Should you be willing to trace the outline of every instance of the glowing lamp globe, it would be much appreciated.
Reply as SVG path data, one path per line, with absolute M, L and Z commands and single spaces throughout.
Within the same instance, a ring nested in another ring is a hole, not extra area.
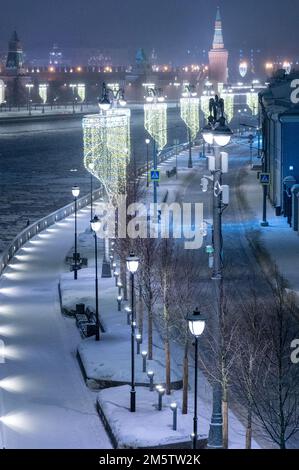
M 73 186 L 72 190 L 72 194 L 74 198 L 75 198 L 79 197 L 80 193 L 80 189 L 79 186 L 75 185 L 76 186 Z
M 197 338 L 201 336 L 203 334 L 205 327 L 206 321 L 206 317 L 200 313 L 199 309 L 197 308 L 192 314 L 188 315 L 187 319 L 188 323 L 189 329 L 192 335 Z
M 111 105 L 110 101 L 108 97 L 103 97 L 99 102 L 99 108 L 104 111 L 108 111 L 110 109 Z
M 219 123 L 215 129 L 214 130 L 214 138 L 215 142 L 218 146 L 223 147 L 229 144 L 230 141 L 233 134 L 230 128 L 226 125 L 225 120 L 224 118 L 220 118 Z
M 91 227 L 93 231 L 93 232 L 97 233 L 100 230 L 101 226 L 101 222 L 99 218 L 95 215 L 93 219 L 91 221 Z
M 120 100 L 119 98 L 119 104 L 121 107 L 125 107 L 127 103 L 125 99 L 121 98 Z
M 146 138 L 148 139 L 145 139 L 146 146 L 147 145 L 151 144 L 150 143 L 150 139 Z
M 131 253 L 129 257 L 127 257 L 126 261 L 128 270 L 131 274 L 135 274 L 137 272 L 139 265 L 139 258 L 134 255 L 136 254 L 132 253 Z
M 209 124 L 202 129 L 202 135 L 204 140 L 208 145 L 212 145 L 214 141 L 214 139 L 213 130 Z

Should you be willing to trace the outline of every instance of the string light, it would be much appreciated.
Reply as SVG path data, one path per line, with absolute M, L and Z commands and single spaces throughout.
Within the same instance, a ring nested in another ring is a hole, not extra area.
M 86 88 L 85 84 L 81 84 L 83 83 L 77 85 L 77 90 L 78 96 L 79 96 L 82 103 L 85 101 L 86 95 Z
M 147 131 L 155 141 L 159 150 L 163 149 L 167 143 L 167 104 L 159 102 L 153 102 L 144 104 L 144 126 Z
M 85 116 L 83 120 L 84 160 L 85 168 L 91 173 L 102 183 L 108 195 L 111 199 L 118 194 L 124 194 L 126 190 L 126 178 L 127 166 L 129 161 L 131 148 L 130 139 L 130 118 L 131 114 L 129 109 L 119 108 L 112 108 L 107 111 L 97 115 L 93 115 Z
M 208 118 L 210 114 L 209 107 L 209 103 L 211 96 L 207 95 L 202 95 L 200 104 L 202 112 L 203 112 L 206 119 Z
M 227 122 L 229 122 L 233 119 L 234 115 L 234 95 L 233 93 L 229 93 L 223 92 L 222 97 L 224 101 L 224 106 Z
M 254 91 L 250 91 L 252 92 L 246 94 L 247 100 L 246 98 L 247 104 L 247 105 L 251 110 L 254 116 L 258 114 L 258 93 Z
M 200 106 L 199 98 L 195 97 L 190 97 L 184 98 L 184 97 L 180 99 L 181 117 L 183 121 L 184 121 L 191 132 L 191 140 L 195 139 L 199 131 L 200 126 L 199 123 L 199 104 Z

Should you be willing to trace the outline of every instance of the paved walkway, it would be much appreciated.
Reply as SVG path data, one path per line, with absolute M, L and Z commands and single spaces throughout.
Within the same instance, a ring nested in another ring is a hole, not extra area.
M 107 448 L 112 447 L 95 410 L 95 395 L 86 388 L 74 354 L 80 338 L 73 326 L 61 314 L 57 287 L 59 275 L 64 268 L 63 260 L 73 241 L 74 220 L 72 216 L 39 235 L 20 250 L 10 266 L 0 280 L 0 334 L 5 343 L 5 363 L 0 365 L 0 446 L 7 448 Z M 84 230 L 88 224 L 90 216 L 89 208 L 85 208 L 79 213 L 78 230 Z

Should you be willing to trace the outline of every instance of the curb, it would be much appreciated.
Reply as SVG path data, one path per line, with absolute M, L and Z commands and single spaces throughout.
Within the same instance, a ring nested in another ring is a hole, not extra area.
M 119 447 L 117 438 L 114 434 L 112 430 L 108 420 L 98 400 L 97 400 L 96 404 L 96 408 L 100 418 L 107 433 L 110 439 L 114 449 L 137 449 L 129 446 Z M 139 449 L 191 449 L 191 441 L 181 441 L 183 442 L 178 442 L 171 444 L 163 445 L 159 446 L 143 447 L 139 447 Z M 202 438 L 197 440 L 197 449 L 205 449 L 207 445 L 208 439 L 206 438 Z
M 125 385 L 130 385 L 131 381 L 117 381 L 106 379 L 102 379 L 100 380 L 88 377 L 80 353 L 78 349 L 76 355 L 79 365 L 81 371 L 87 387 L 94 391 L 95 390 L 101 390 L 103 389 L 117 387 Z M 183 379 L 171 382 L 171 390 L 181 390 L 183 386 Z M 136 382 L 136 386 L 149 387 L 149 383 Z M 160 383 L 164 386 L 165 386 L 165 383 Z

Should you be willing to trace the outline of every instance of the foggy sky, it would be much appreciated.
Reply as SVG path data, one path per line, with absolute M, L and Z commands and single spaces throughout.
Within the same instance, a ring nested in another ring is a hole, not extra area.
M 0 36 L 0 43 L 2 47 L 6 44 L 12 30 L 17 29 L 26 50 L 43 49 L 48 50 L 55 41 L 62 47 L 143 47 L 148 49 L 154 47 L 165 51 L 186 49 L 196 46 L 202 49 L 210 47 L 213 33 L 212 29 L 217 5 L 220 4 L 223 23 L 225 43 L 227 48 L 261 48 L 265 51 L 280 54 L 299 52 L 299 35 L 298 31 L 299 9 L 299 1 L 289 0 L 154 0 L 10 0 L 0 0 L 1 13 Z

